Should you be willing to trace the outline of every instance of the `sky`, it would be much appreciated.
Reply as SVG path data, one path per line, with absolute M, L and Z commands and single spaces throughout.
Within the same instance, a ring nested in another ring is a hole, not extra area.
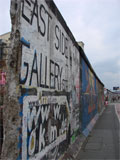
M 93 68 L 100 80 L 104 83 L 105 87 L 111 90 L 115 86 L 119 86 L 120 88 L 120 0 L 54 0 L 54 1 L 62 15 L 72 33 L 76 40 L 77 41 L 83 41 L 85 45 L 84 49 L 85 53 L 89 60 Z M 0 0 L 0 35 L 10 31 L 11 29 L 11 24 L 9 10 L 10 12 L 10 0 Z

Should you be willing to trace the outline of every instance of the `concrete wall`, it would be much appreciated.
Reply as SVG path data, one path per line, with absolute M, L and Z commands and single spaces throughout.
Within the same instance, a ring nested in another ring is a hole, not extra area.
M 8 56 L 7 67 L 7 71 L 6 98 L 3 116 L 4 124 L 4 140 L 2 150 L 2 159 L 18 160 L 58 159 L 62 156 L 67 149 L 69 145 L 75 141 L 78 135 L 89 123 L 98 111 L 97 96 L 98 92 L 97 91 L 96 78 L 95 73 L 91 70 L 90 65 L 87 64 L 85 55 L 81 57 L 81 50 L 53 1 L 44 0 L 25 0 L 21 1 L 11 0 L 11 20 L 12 24 L 11 41 L 11 49 Z M 82 101 L 81 100 L 81 95 L 83 96 Z
M 7 72 L 6 74 L 7 66 L 7 62 L 9 51 L 10 42 L 9 37 L 10 39 L 10 34 L 3 34 L 5 35 L 0 35 L 0 155 L 1 155 L 3 140 L 4 139 L 3 126 L 4 121 L 3 120 L 3 115 L 5 106 L 4 102 L 6 99 L 6 82 Z
M 19 115 L 20 109 L 19 101 L 18 100 L 20 95 L 19 84 L 20 61 L 21 55 L 21 47 L 19 35 L 19 28 L 17 24 L 18 24 L 19 18 L 20 13 L 18 7 L 17 9 L 15 3 L 12 3 L 11 14 L 12 30 L 11 34 L 5 35 L 5 39 L 4 36 L 3 34 L 1 37 L 2 38 L 4 43 L 4 39 L 7 44 L 8 43 L 6 47 L 7 53 L 3 62 L 4 62 L 4 70 L 6 73 L 6 83 L 4 86 L 4 96 L 3 115 L 3 141 L 1 159 L 4 160 L 12 160 L 17 159 L 18 156 L 20 152 L 18 148 L 18 147 L 20 136 L 21 119 Z M 7 38 L 10 36 L 10 38 L 11 39 Z M 7 41 L 6 41 L 7 39 L 9 40 Z M 9 43 L 10 41 L 10 45 Z
M 52 11 L 52 7 L 55 7 L 53 3 L 40 0 L 32 2 L 30 0 L 21 2 L 12 0 L 11 7 L 12 31 L 11 35 L 12 39 L 11 43 L 12 51 L 10 58 L 10 65 L 11 71 L 8 79 L 9 83 L 8 86 L 9 108 L 10 106 L 15 110 L 15 123 L 11 122 L 10 128 L 15 134 L 18 139 L 17 141 L 13 140 L 15 151 L 13 158 L 19 153 L 18 158 L 23 160 L 30 159 L 40 159 L 44 158 L 49 159 L 59 158 L 65 151 L 70 143 L 75 140 L 76 132 L 80 129 L 79 114 L 79 100 L 80 96 L 79 83 L 80 82 L 79 77 L 80 56 L 77 44 L 73 39 L 75 39 L 66 32 L 67 28 L 65 22 L 62 24 L 61 20 L 57 20 L 61 17 Z M 4 158 L 7 153 L 9 146 L 5 149 L 3 145 L 3 149 L 7 151 L 3 153 Z M 8 139 L 5 139 L 4 144 L 7 143 Z M 57 8 L 54 8 L 58 14 Z M 18 150 L 16 149 L 16 145 L 18 145 Z M 10 157 L 12 160 L 12 152 Z M 12 143 L 9 139 L 10 145 Z M 15 131 L 19 129 L 19 132 Z M 18 121 L 16 121 L 17 117 Z

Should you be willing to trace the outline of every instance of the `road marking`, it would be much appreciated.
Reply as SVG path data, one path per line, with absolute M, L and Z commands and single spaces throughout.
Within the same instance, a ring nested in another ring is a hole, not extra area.
M 118 118 L 120 124 L 120 104 L 116 104 L 115 107 L 115 111 Z

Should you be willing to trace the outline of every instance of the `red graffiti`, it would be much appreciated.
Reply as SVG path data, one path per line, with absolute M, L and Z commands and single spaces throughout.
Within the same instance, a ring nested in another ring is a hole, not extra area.
M 6 83 L 6 72 L 1 72 L 0 75 L 0 85 L 5 85 Z

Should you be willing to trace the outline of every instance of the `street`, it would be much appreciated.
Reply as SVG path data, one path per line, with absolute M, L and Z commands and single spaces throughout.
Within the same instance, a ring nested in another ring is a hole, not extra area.
M 77 157 L 77 160 L 83 160 L 87 159 L 91 160 L 95 159 L 96 160 L 106 160 L 104 159 L 113 160 L 119 160 L 120 158 L 120 103 L 114 103 L 116 104 L 111 103 L 113 104 L 108 105 L 103 113 L 97 122 L 94 128 L 91 133 L 88 137 L 86 141 L 83 145 L 82 148 Z

